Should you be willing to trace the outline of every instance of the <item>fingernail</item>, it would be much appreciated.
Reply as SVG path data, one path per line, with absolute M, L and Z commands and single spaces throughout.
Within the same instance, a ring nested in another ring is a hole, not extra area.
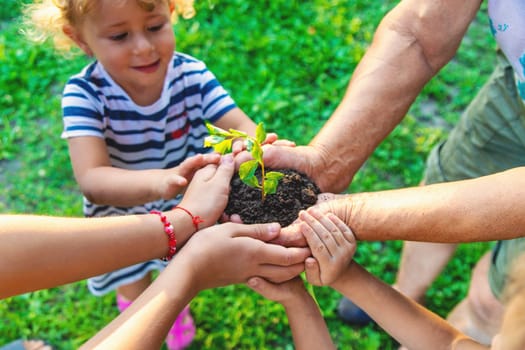
M 256 287 L 258 283 L 257 278 L 250 278 L 247 282 L 247 284 L 251 287 Z
M 277 223 L 272 223 L 268 225 L 268 232 L 272 234 L 276 233 L 280 231 L 280 225 Z

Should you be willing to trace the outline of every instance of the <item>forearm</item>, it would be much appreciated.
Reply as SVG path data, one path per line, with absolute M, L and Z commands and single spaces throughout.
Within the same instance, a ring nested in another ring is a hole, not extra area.
M 84 195 L 90 202 L 100 205 L 107 205 L 125 207 L 130 207 L 161 199 L 162 195 L 159 190 L 161 181 L 163 181 L 163 173 L 167 170 L 159 169 L 137 170 L 132 170 L 122 169 L 108 166 L 94 168 L 83 174 L 81 179 L 77 179 Z
M 500 173 L 475 179 L 405 189 L 350 195 L 339 203 L 344 210 L 337 214 L 347 222 L 359 240 L 404 240 L 438 242 L 463 242 L 484 241 L 515 238 L 525 234 L 525 166 Z
M 191 262 L 185 258 L 185 262 L 176 257 L 146 291 L 135 300 L 133 304 L 90 340 L 82 346 L 82 349 L 128 349 L 160 349 L 170 328 L 178 315 L 197 293 L 192 281 L 191 270 Z
M 405 296 L 372 275 L 356 263 L 352 262 L 344 273 L 332 286 L 336 290 L 354 302 L 376 321 L 384 330 L 403 345 L 411 349 L 433 349 L 456 348 L 452 346 L 462 341 L 472 342 L 469 338 L 462 334 L 441 318 Z
M 298 299 L 286 304 L 282 304 L 285 308 L 294 341 L 295 348 L 298 350 L 313 349 L 311 350 L 324 349 L 335 349 L 334 345 L 323 317 L 317 305 L 311 296 L 305 290 L 304 293 L 299 293 L 294 297 Z
M 324 176 L 330 179 L 329 187 L 324 187 L 323 191 L 336 193 L 344 190 L 354 175 L 377 146 L 402 119 L 424 86 L 453 56 L 479 4 L 460 5 L 445 1 L 410 1 L 404 0 L 383 19 L 374 36 L 374 40 L 354 72 L 344 97 L 331 117 L 310 144 L 320 151 L 325 162 Z
M 166 256 L 168 249 L 168 240 L 158 215 L 148 215 L 96 218 L 63 218 L 44 216 L 14 215 L 0 216 L 0 287 L 0 299 L 22 293 L 55 286 L 76 281 L 144 261 Z M 175 229 L 178 246 L 182 246 L 194 231 L 191 219 L 181 211 L 174 211 L 167 214 Z

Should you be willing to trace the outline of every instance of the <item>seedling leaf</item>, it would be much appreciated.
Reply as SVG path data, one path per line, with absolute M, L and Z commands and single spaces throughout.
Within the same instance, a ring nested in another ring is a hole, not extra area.
M 257 125 L 256 130 L 256 140 L 261 146 L 266 139 L 266 132 L 264 126 L 265 125 L 261 122 Z
M 266 179 L 266 180 L 264 183 L 264 190 L 266 194 L 273 194 L 276 192 L 278 184 L 278 180 L 274 179 Z
M 266 174 L 266 178 L 269 180 L 274 180 L 279 181 L 284 175 L 283 173 L 279 172 L 271 171 L 273 172 L 269 172 Z

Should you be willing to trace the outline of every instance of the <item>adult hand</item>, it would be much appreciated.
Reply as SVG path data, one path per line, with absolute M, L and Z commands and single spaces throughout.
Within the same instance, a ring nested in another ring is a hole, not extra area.
M 272 282 L 279 283 L 290 279 L 296 276 L 304 270 L 304 261 L 310 254 L 310 250 L 306 248 L 289 248 L 267 243 L 279 234 L 280 227 L 277 223 L 247 225 L 231 223 L 219 224 L 197 232 L 192 237 L 181 250 L 176 257 L 179 261 L 186 258 L 188 268 L 192 270 L 197 290 L 217 287 L 237 283 L 244 283 L 253 276 L 259 276 Z
M 234 171 L 234 165 L 232 155 L 226 155 L 221 158 L 220 164 L 209 164 L 196 172 L 183 197 L 180 206 L 186 208 L 195 216 L 199 216 L 204 222 L 199 225 L 202 228 L 208 227 L 216 223 L 223 212 L 227 204 L 230 188 L 230 181 Z
M 300 172 L 308 176 L 324 192 L 340 192 L 346 189 L 351 180 L 343 173 L 342 168 L 335 167 L 330 167 L 329 156 L 319 149 L 312 146 L 302 146 L 290 147 L 277 142 L 263 146 L 263 157 L 266 167 L 276 169 L 281 169 L 290 168 Z M 251 159 L 251 155 L 247 152 L 241 152 L 235 157 L 236 165 L 238 166 L 247 160 Z
M 352 207 L 351 195 L 338 195 L 330 193 L 322 193 L 318 196 L 318 200 L 317 204 L 307 209 L 308 212 L 312 211 L 316 211 L 321 214 L 332 213 L 338 217 L 347 224 L 350 224 L 350 215 Z M 282 229 L 278 237 L 276 237 L 271 243 L 282 245 L 288 247 L 303 247 L 307 245 L 307 243 L 300 227 L 302 221 L 300 217 L 292 223 L 292 224 Z M 231 219 L 233 222 L 233 215 Z

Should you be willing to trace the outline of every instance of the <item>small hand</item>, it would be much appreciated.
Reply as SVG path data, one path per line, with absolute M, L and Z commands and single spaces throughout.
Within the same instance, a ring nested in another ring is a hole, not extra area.
M 162 195 L 161 197 L 166 200 L 172 199 L 177 195 L 183 192 L 186 187 L 193 177 L 196 171 L 209 164 L 217 164 L 220 160 L 220 155 L 213 153 L 208 154 L 200 154 L 187 158 L 178 166 L 168 170 L 166 170 L 166 175 L 159 185 L 161 186 L 159 190 Z
M 354 255 L 356 248 L 356 243 L 355 238 L 351 230 L 345 223 L 332 213 L 324 214 L 314 209 L 307 211 L 302 211 L 299 216 L 302 221 L 300 225 L 301 231 L 304 235 L 312 252 L 313 256 L 305 260 L 305 267 L 307 279 L 310 283 L 318 286 L 325 285 L 330 285 L 339 278 L 343 270 L 347 268 Z
M 230 181 L 234 171 L 234 165 L 232 155 L 227 155 L 222 157 L 220 164 L 209 164 L 195 173 L 185 193 L 180 205 L 188 210 L 195 216 L 199 216 L 204 222 L 199 225 L 201 229 L 212 225 L 217 222 L 224 210 L 227 204 L 230 188 Z
M 248 280 L 247 286 L 267 299 L 280 303 L 284 305 L 295 299 L 299 293 L 308 293 L 306 289 L 303 281 L 300 276 L 296 276 L 295 278 L 278 284 L 270 282 L 260 277 L 253 277 Z

